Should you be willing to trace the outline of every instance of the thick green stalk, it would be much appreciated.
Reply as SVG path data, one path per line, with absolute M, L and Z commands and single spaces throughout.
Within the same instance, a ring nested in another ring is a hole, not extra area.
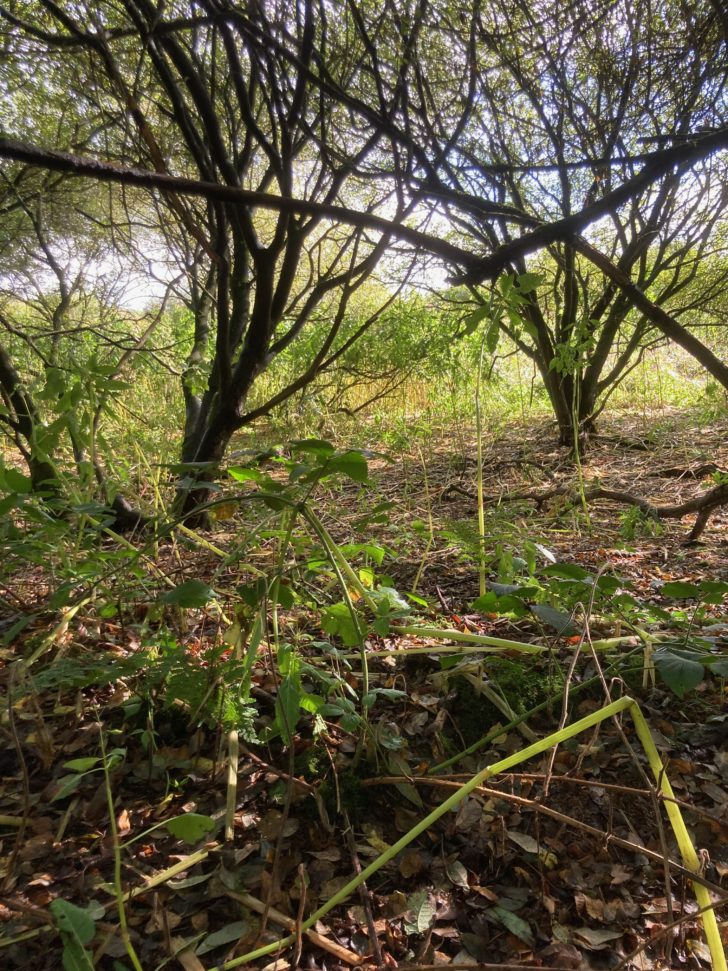
M 533 756 L 540 754 L 599 723 L 609 717 L 625 710 L 634 704 L 631 698 L 625 697 L 563 729 L 480 771 L 365 868 L 302 923 L 300 930 L 305 931 L 333 909 L 349 897 L 351 893 L 393 859 L 416 838 L 428 829 L 444 815 L 454 809 L 472 792 L 492 776 L 510 769 Z M 212 971 L 226 971 L 280 950 L 297 940 L 295 933 L 274 943 L 264 946 L 225 963 Z
M 629 711 L 634 721 L 638 736 L 644 747 L 651 767 L 663 795 L 669 800 L 675 799 L 646 722 L 636 702 L 629 695 L 618 700 L 510 756 L 482 769 L 356 876 L 304 921 L 296 933 L 227 962 L 213 971 L 226 971 L 278 951 L 296 941 L 299 933 L 306 931 L 335 907 L 346 900 L 351 893 L 393 859 L 416 838 L 428 829 L 445 814 L 457 808 L 468 795 L 493 776 L 508 771 L 523 762 L 552 748 L 618 714 Z M 695 891 L 701 908 L 706 908 L 703 914 L 704 927 L 713 962 L 714 971 L 728 971 L 716 919 L 707 889 L 695 883 Z M 700 866 L 697 854 L 688 834 L 677 802 L 667 802 L 668 814 L 687 867 L 697 872 Z

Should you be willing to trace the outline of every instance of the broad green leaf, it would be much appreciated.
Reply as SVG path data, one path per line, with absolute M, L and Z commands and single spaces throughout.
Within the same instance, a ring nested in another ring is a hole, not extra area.
M 67 769 L 74 772 L 85 772 L 99 764 L 101 760 L 97 757 L 83 757 L 64 763 L 63 768 Z
M 699 586 L 703 601 L 705 603 L 716 605 L 721 605 L 728 592 L 728 583 L 717 581 L 702 581 Z
M 49 909 L 55 918 L 58 927 L 61 932 L 75 938 L 82 946 L 90 943 L 95 934 L 96 928 L 94 920 L 87 911 L 65 900 L 59 898 L 51 902 Z
M 462 329 L 463 336 L 469 336 L 475 332 L 482 320 L 489 316 L 490 311 L 489 308 L 484 306 L 479 308 L 471 313 L 463 320 Z
M 429 607 L 428 601 L 420 596 L 410 592 L 405 594 L 408 600 L 409 600 L 416 605 L 425 608 Z
M 312 454 L 318 457 L 325 458 L 332 456 L 335 451 L 334 447 L 329 441 L 318 439 L 306 439 L 304 440 L 296 440 L 291 443 L 291 447 L 296 450 Z
M 359 634 L 347 604 L 340 602 L 327 607 L 323 613 L 321 623 L 323 630 L 328 634 L 341 637 L 344 645 L 349 647 L 356 646 L 359 642 Z
M 6 467 L 2 470 L 5 482 L 5 487 L 10 491 L 20 494 L 29 494 L 32 490 L 32 482 L 30 478 L 12 467 Z
M 248 481 L 259 482 L 268 477 L 259 470 L 248 467 L 231 467 L 227 470 L 230 477 L 239 482 L 244 482 Z
M 567 579 L 579 580 L 583 581 L 587 579 L 590 575 L 584 568 L 574 563 L 558 563 L 547 566 L 543 571 L 543 575 Z
M 196 949 L 195 953 L 199 956 L 240 939 L 251 933 L 256 928 L 256 922 L 250 919 L 233 922 L 226 925 L 217 931 L 208 935 Z
M 676 599 L 698 598 L 701 592 L 699 587 L 694 584 L 684 581 L 674 581 L 663 584 L 659 592 L 664 596 Z
M 189 812 L 165 821 L 165 826 L 173 836 L 189 844 L 197 843 L 215 828 L 215 822 L 211 817 L 197 813 Z
M 368 481 L 368 463 L 360 451 L 349 451 L 333 458 L 326 466 L 326 475 L 340 473 L 347 476 L 355 481 L 363 483 Z
M 371 543 L 347 543 L 340 547 L 342 554 L 349 559 L 358 554 L 362 553 L 374 562 L 377 566 L 381 566 L 387 554 L 387 549 L 381 546 Z
M 408 912 L 408 918 L 407 923 L 411 929 L 411 933 L 423 934 L 427 932 L 434 922 L 436 914 L 436 907 L 425 890 L 413 893 L 409 898 L 407 902 Z
M 63 944 L 63 949 L 61 958 L 64 971 L 93 971 L 93 962 L 89 953 L 84 946 L 91 942 L 95 934 L 95 923 L 89 913 L 74 905 L 62 899 L 56 899 L 51 903 L 49 908 L 55 919 L 60 932 Z
M 59 790 L 51 797 L 51 802 L 66 798 L 78 788 L 83 780 L 84 776 L 75 772 L 74 774 L 64 776 L 59 779 Z
M 0 500 L 0 517 L 4 517 L 14 508 L 18 505 L 18 499 L 16 493 L 11 493 Z
M 488 915 L 504 926 L 513 934 L 529 946 L 534 946 L 535 942 L 534 936 L 528 923 L 516 914 L 505 908 L 497 905 L 487 910 Z
M 164 593 L 159 599 L 162 603 L 177 605 L 184 608 L 203 608 L 214 595 L 212 589 L 203 581 L 199 579 L 191 579 Z
M 527 293 L 536 289 L 543 281 L 543 275 L 536 273 L 522 273 L 517 278 L 517 285 L 519 293 Z
M 678 697 L 682 697 L 689 691 L 695 688 L 702 681 L 704 674 L 704 665 L 693 655 L 692 657 L 666 649 L 659 648 L 653 656 L 655 665 L 661 676 L 670 688 Z
M 514 280 L 509 274 L 502 274 L 498 279 L 497 284 L 499 289 L 503 296 L 507 296 L 513 288 Z
M 542 623 L 554 629 L 559 636 L 573 636 L 579 633 L 579 632 L 572 622 L 569 615 L 548 605 L 542 604 L 534 604 L 529 606 L 531 611 Z

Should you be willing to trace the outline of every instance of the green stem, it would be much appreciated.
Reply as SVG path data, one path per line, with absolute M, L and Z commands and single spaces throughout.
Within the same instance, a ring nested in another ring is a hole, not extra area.
M 444 815 L 459 806 L 462 801 L 479 786 L 494 775 L 504 772 L 525 761 L 625 710 L 635 704 L 631 698 L 624 697 L 567 727 L 480 771 L 392 845 L 313 913 L 300 927 L 300 932 L 306 931 L 334 908 L 348 898 L 351 893 L 393 859 L 416 838 L 427 830 Z M 294 933 L 285 938 L 227 962 L 212 971 L 226 971 L 275 952 L 295 942 L 298 934 Z
M 114 800 L 110 782 L 106 748 L 103 728 L 100 732 L 100 743 L 104 773 L 105 787 L 114 857 L 114 886 L 120 932 L 125 949 L 135 971 L 144 971 L 132 943 L 128 928 L 125 905 L 125 898 L 122 881 L 122 870 L 121 849 L 115 815 Z

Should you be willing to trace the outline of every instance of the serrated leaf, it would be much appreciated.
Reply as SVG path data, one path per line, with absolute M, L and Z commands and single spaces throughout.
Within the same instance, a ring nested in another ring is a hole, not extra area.
M 678 697 L 682 697 L 689 691 L 695 688 L 703 680 L 705 668 L 703 664 L 695 658 L 661 648 L 654 653 L 653 657 L 656 668 L 665 682 Z
M 159 598 L 160 602 L 179 606 L 185 608 L 203 608 L 214 595 L 212 589 L 203 581 L 199 579 L 191 579 L 166 592 Z
M 191 812 L 169 819 L 164 823 L 171 835 L 189 844 L 197 843 L 215 828 L 215 822 L 210 816 Z

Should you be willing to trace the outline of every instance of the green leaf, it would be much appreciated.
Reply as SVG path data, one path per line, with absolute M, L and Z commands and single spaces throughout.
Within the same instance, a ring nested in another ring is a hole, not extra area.
M 90 943 L 94 936 L 96 929 L 94 920 L 87 911 L 65 900 L 59 898 L 51 902 L 49 909 L 55 918 L 57 926 L 61 932 L 73 937 L 82 945 Z
M 300 708 L 301 692 L 300 682 L 298 676 L 285 676 L 280 683 L 276 700 L 276 721 L 285 744 L 290 746 L 298 720 Z
M 14 508 L 15 508 L 18 502 L 17 497 L 15 493 L 12 493 L 0 500 L 0 517 L 3 517 Z
M 304 440 L 296 440 L 291 443 L 291 447 L 296 450 L 315 455 L 320 458 L 327 458 L 333 455 L 335 451 L 334 447 L 329 441 L 318 439 L 306 439 Z
M 195 844 L 215 828 L 215 822 L 211 817 L 197 813 L 189 812 L 165 821 L 165 826 L 173 836 L 189 844 Z
M 663 648 L 659 648 L 654 654 L 653 657 L 656 668 L 665 682 L 678 697 L 682 697 L 689 691 L 695 688 L 702 681 L 704 674 L 704 665 L 692 655 L 687 652 L 678 652 Z
M 501 331 L 499 319 L 494 319 L 488 327 L 485 340 L 487 349 L 491 354 L 495 352 L 497 348 Z
M 573 636 L 579 633 L 579 632 L 572 622 L 569 615 L 550 606 L 545 604 L 534 604 L 530 606 L 531 612 L 544 624 L 556 631 L 559 636 Z
M 228 467 L 228 475 L 235 480 L 239 482 L 253 481 L 254 482 L 260 482 L 268 477 L 259 470 L 248 467 L 236 467 Z
M 159 599 L 162 603 L 177 605 L 186 608 L 203 608 L 214 595 L 212 589 L 203 581 L 199 579 L 191 579 L 164 593 Z
M 340 602 L 327 607 L 323 613 L 321 621 L 322 629 L 327 633 L 341 638 L 345 646 L 350 647 L 356 646 L 359 642 L 359 634 L 347 604 Z
M 21 494 L 29 494 L 32 490 L 32 482 L 30 477 L 24 475 L 17 470 L 11 467 L 6 467 L 2 470 L 5 482 L 5 487 L 10 491 Z
M 543 571 L 543 575 L 566 579 L 570 579 L 584 581 L 591 575 L 583 568 L 577 564 L 571 563 L 557 563 L 547 566 Z
M 475 332 L 482 320 L 489 316 L 490 311 L 487 305 L 479 308 L 467 316 L 463 321 L 463 325 L 462 336 L 469 336 Z
M 408 912 L 407 926 L 411 933 L 423 934 L 427 932 L 434 922 L 436 914 L 436 909 L 434 904 L 426 891 L 417 891 L 411 895 L 407 902 Z
M 59 790 L 51 797 L 51 802 L 66 798 L 78 788 L 83 780 L 84 776 L 75 772 L 74 774 L 61 777 L 58 781 L 59 783 Z
M 523 294 L 534 291 L 543 281 L 543 275 L 536 273 L 523 273 L 517 277 L 517 283 L 518 291 Z
M 96 931 L 95 922 L 88 912 L 67 901 L 60 899 L 56 899 L 51 903 L 49 908 L 55 919 L 63 941 L 62 965 L 65 971 L 93 971 L 93 963 L 89 953 L 84 946 L 92 941 Z
M 63 768 L 67 769 L 74 772 L 86 772 L 90 769 L 99 764 L 101 760 L 97 757 L 84 757 L 72 760 L 63 764 Z
M 355 481 L 363 483 L 368 481 L 368 463 L 361 452 L 352 450 L 337 456 L 330 461 L 326 467 L 326 475 L 340 473 L 347 476 Z
M 698 598 L 701 592 L 699 587 L 691 583 L 684 581 L 674 581 L 663 584 L 659 592 L 664 596 L 676 599 Z
M 703 601 L 708 604 L 721 605 L 725 596 L 728 594 L 728 583 L 717 581 L 702 581 L 699 586 Z
M 473 604 L 473 608 L 484 614 L 494 613 L 501 614 L 512 614 L 517 617 L 521 617 L 527 615 L 527 607 L 523 600 L 519 597 L 509 595 L 497 596 L 494 591 L 478 598 Z
M 497 905 L 487 910 L 488 915 L 505 927 L 513 934 L 525 943 L 532 947 L 535 943 L 535 939 L 530 927 L 527 922 L 511 911 L 505 908 Z
M 255 922 L 249 919 L 234 922 L 226 925 L 216 932 L 209 934 L 197 948 L 195 952 L 198 956 L 202 955 L 219 947 L 225 946 L 246 936 L 255 929 Z
M 450 861 L 446 866 L 446 873 L 449 880 L 455 885 L 467 890 L 469 889 L 467 871 L 463 864 L 458 860 Z

